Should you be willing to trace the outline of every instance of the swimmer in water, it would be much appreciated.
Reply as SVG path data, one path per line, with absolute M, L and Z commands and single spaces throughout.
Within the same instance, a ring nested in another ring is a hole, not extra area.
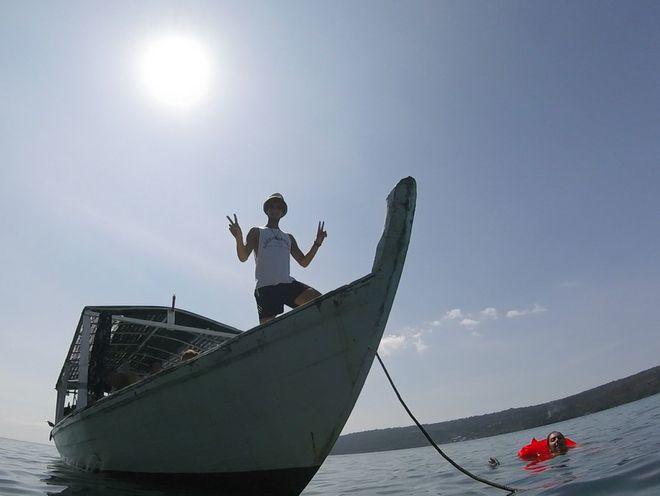
M 551 453 L 556 454 L 565 454 L 568 450 L 568 448 L 565 436 L 561 432 L 557 431 L 551 431 L 547 437 L 547 441 L 548 447 Z
M 551 458 L 556 455 L 564 454 L 571 448 L 577 445 L 574 441 L 566 437 L 560 431 L 552 431 L 547 436 L 545 441 L 533 438 L 530 443 L 522 447 L 518 453 L 518 457 L 528 460 L 545 460 Z
M 560 431 L 552 431 L 547 436 L 545 441 L 533 439 L 529 444 L 520 449 L 517 456 L 525 460 L 531 460 L 534 464 L 540 461 L 546 460 L 558 455 L 567 453 L 568 449 L 577 446 L 575 442 L 567 438 Z M 491 457 L 488 461 L 489 467 L 494 469 L 500 466 L 500 462 L 497 458 Z

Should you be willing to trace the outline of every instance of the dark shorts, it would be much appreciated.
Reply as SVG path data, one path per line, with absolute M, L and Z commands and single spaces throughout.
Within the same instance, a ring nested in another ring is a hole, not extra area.
M 261 287 L 256 289 L 254 294 L 260 319 L 276 316 L 284 311 L 284 305 L 294 308 L 298 306 L 294 301 L 300 294 L 310 287 L 296 280 L 292 281 L 294 282 Z

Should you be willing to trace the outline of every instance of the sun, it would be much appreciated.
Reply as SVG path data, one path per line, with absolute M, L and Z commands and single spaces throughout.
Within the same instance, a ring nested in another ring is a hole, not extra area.
M 190 107 L 200 103 L 208 96 L 211 83 L 212 69 L 211 57 L 206 47 L 193 38 L 179 35 L 174 35 L 151 40 L 144 45 L 139 53 L 138 64 L 139 78 L 144 88 L 149 95 L 158 102 L 164 105 L 174 107 Z

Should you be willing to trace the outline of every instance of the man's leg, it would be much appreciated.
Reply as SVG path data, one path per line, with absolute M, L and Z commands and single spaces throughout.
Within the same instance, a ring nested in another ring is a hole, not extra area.
M 274 319 L 278 314 L 283 312 L 283 304 L 281 301 L 282 298 L 280 292 L 282 291 L 276 286 L 267 286 L 255 290 L 255 299 L 256 299 L 260 325 Z
M 274 319 L 276 316 L 274 315 L 272 316 L 264 317 L 259 319 L 260 325 L 265 323 L 269 321 Z
M 302 305 L 320 296 L 322 294 L 313 288 L 309 287 L 298 295 L 294 300 L 295 305 L 298 306 Z

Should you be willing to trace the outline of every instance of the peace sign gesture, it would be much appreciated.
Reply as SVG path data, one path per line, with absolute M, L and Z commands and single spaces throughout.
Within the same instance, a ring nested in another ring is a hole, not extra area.
M 325 238 L 327 237 L 327 233 L 324 229 L 324 221 L 319 221 L 317 231 L 316 239 L 314 243 L 318 246 L 320 246 Z
M 237 239 L 240 239 L 242 242 L 242 231 L 240 226 L 238 222 L 236 214 L 234 212 L 234 217 L 233 221 L 229 216 L 225 216 L 229 222 L 229 230 L 232 235 Z

